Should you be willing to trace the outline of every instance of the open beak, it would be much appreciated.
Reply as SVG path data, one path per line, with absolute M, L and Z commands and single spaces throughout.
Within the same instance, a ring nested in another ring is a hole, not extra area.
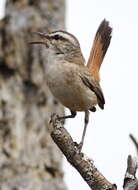
M 33 32 L 33 34 L 36 34 L 45 39 L 44 41 L 33 41 L 28 43 L 31 44 L 42 44 L 46 46 L 48 48 L 49 47 L 48 43 L 49 37 L 48 35 L 40 32 Z

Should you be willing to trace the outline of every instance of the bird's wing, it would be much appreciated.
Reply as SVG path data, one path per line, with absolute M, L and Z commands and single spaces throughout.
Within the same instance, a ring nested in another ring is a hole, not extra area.
M 104 97 L 102 90 L 98 82 L 91 74 L 92 73 L 86 72 L 82 72 L 84 73 L 81 73 L 80 77 L 85 86 L 86 86 L 92 91 L 96 94 L 98 102 L 99 107 L 102 109 L 104 109 L 105 100 Z
M 109 26 L 109 22 L 104 19 L 101 23 L 96 33 L 92 48 L 90 54 L 88 61 L 87 66 L 92 75 L 96 78 L 97 81 L 100 81 L 100 77 L 99 72 L 101 65 L 105 55 L 110 43 L 111 37 L 112 28 Z

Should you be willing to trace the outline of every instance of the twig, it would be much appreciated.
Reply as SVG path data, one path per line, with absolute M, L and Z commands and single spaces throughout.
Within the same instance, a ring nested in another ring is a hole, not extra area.
M 127 168 L 124 179 L 124 184 L 123 186 L 124 190 L 138 190 L 138 179 L 136 177 L 136 172 L 138 168 L 137 163 L 137 159 L 134 157 L 133 159 L 129 154 L 127 161 Z
M 94 165 L 94 161 L 93 160 L 88 158 L 87 156 L 82 153 L 80 153 L 78 148 L 77 143 L 73 142 L 73 140 L 72 138 L 65 128 L 64 128 L 62 123 L 58 119 L 57 115 L 52 115 L 49 127 L 51 135 L 54 141 L 60 149 L 70 163 L 80 174 L 92 190 L 115 190 L 117 189 L 116 185 L 110 183 L 98 170 Z
M 138 143 L 135 137 L 131 134 L 129 136 L 134 144 L 136 148 L 137 153 L 138 155 Z

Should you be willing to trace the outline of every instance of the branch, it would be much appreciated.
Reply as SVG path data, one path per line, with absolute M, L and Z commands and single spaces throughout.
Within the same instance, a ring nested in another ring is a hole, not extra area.
M 138 163 L 136 158 L 134 157 L 133 159 L 129 154 L 127 161 L 127 168 L 124 180 L 124 184 L 123 186 L 124 190 L 138 190 L 138 179 L 136 177 L 136 172 L 138 168 Z
M 70 164 L 77 170 L 89 186 L 91 189 L 96 190 L 115 190 L 117 189 L 116 185 L 110 183 L 98 170 L 94 165 L 94 161 L 82 153 L 80 153 L 78 148 L 77 143 L 73 142 L 73 140 L 69 133 L 67 131 L 63 126 L 62 122 L 58 120 L 58 116 L 54 114 L 51 117 L 51 122 L 50 120 L 49 128 L 51 135 L 52 138 L 62 152 L 65 156 Z
M 129 136 L 134 144 L 136 148 L 137 152 L 138 155 L 138 143 L 135 137 L 131 134 Z

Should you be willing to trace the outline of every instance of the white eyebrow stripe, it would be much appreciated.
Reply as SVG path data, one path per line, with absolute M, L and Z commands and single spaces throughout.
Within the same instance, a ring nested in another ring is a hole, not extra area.
M 53 36 L 58 35 L 66 39 L 76 46 L 77 45 L 78 47 L 79 43 L 77 39 L 76 38 L 76 37 L 71 34 L 64 31 L 57 31 L 50 34 L 50 36 Z

